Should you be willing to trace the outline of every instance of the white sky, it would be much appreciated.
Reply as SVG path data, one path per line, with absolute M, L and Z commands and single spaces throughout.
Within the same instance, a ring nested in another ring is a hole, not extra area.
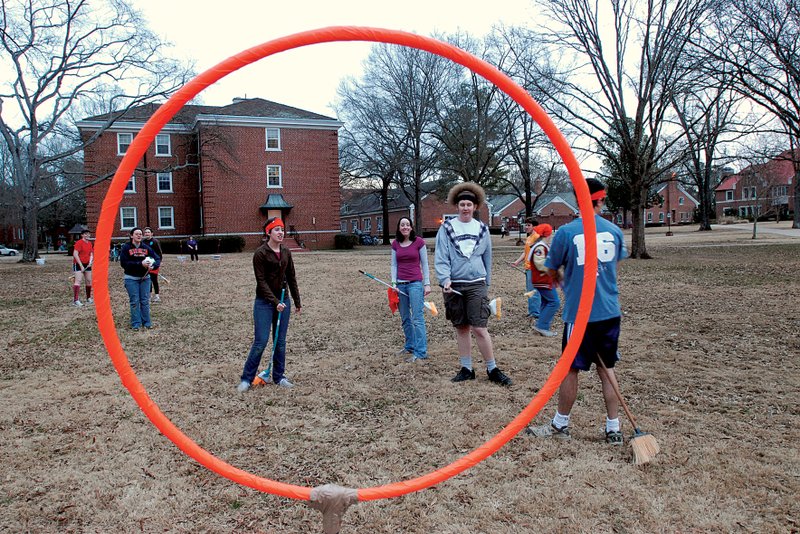
M 479 4 L 464 0 L 405 0 L 401 2 L 374 0 L 295 0 L 287 2 L 272 0 L 227 0 L 207 4 L 191 0 L 133 0 L 132 4 L 144 14 L 151 29 L 163 39 L 173 43 L 172 55 L 178 58 L 194 60 L 198 73 L 239 52 L 267 41 L 294 33 L 329 26 L 368 26 L 407 31 L 429 36 L 435 32 L 453 33 L 460 29 L 482 38 L 495 23 L 528 24 L 532 16 L 531 0 L 496 0 Z M 330 116 L 334 113 L 328 106 L 334 101 L 339 81 L 346 76 L 359 76 L 371 43 L 332 43 L 315 45 L 271 56 L 231 74 L 200 94 L 203 103 L 210 105 L 227 105 L 235 97 L 259 97 Z

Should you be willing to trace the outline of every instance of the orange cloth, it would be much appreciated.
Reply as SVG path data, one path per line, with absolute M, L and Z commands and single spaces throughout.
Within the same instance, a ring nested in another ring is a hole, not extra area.
M 531 246 L 538 240 L 540 236 L 534 231 L 530 236 L 528 236 L 525 242 L 524 253 L 524 263 L 525 269 L 531 269 L 530 259 L 529 261 Z
M 394 288 L 387 288 L 387 291 L 389 307 L 393 315 L 399 308 L 399 295 Z

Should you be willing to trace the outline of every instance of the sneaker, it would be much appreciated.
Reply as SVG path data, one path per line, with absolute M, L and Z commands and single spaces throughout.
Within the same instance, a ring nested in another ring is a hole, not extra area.
M 140 330 L 140 327 L 132 327 L 132 331 L 137 332 Z
M 607 431 L 605 434 L 606 443 L 615 446 L 622 445 L 624 441 L 623 435 L 621 431 Z
M 278 386 L 286 388 L 293 388 L 294 384 L 291 382 L 285 377 L 284 376 L 277 384 Z
M 557 428 L 551 423 L 530 427 L 526 428 L 525 433 L 532 436 L 541 438 L 550 437 L 564 441 L 567 441 L 571 439 L 569 429 L 568 427 Z
M 411 350 L 404 348 L 396 352 L 396 356 L 402 356 L 407 354 L 409 355 L 413 355 L 413 353 Z
M 267 373 L 265 369 L 264 371 L 258 373 L 257 378 L 258 378 L 266 384 L 270 384 L 272 383 L 272 379 L 271 374 Z
M 536 332 L 545 337 L 552 337 L 557 336 L 557 332 L 551 330 L 547 330 L 539 328 L 535 326 L 534 325 L 533 330 Z
M 152 301 L 153 302 L 160 302 L 160 296 L 157 294 L 153 296 Z
M 419 360 L 427 360 L 429 356 L 421 356 L 413 355 L 405 360 L 407 363 L 411 363 L 415 362 Z
M 492 371 L 487 371 L 489 381 L 497 383 L 504 386 L 510 386 L 513 384 L 512 380 L 499 369 L 500 368 L 495 367 Z
M 238 393 L 243 393 L 250 389 L 250 383 L 246 381 L 242 380 L 236 389 Z
M 466 367 L 461 367 L 460 371 L 450 380 L 453 382 L 459 382 L 469 380 L 474 380 L 476 377 L 474 370 L 467 369 Z
M 84 305 L 80 300 L 76 300 L 73 302 L 73 306 L 76 307 L 81 307 Z
M 94 303 L 94 301 L 93 297 L 90 297 L 87 301 L 87 303 L 92 304 Z

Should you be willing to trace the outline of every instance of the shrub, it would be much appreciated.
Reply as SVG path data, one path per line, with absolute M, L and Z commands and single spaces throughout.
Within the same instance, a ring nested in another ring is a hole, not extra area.
M 334 243 L 335 249 L 353 249 L 358 243 L 358 237 L 353 234 L 340 234 L 342 233 L 334 235 Z

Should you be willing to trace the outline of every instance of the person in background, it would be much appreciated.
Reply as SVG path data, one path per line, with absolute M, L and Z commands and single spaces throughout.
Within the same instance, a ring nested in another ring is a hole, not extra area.
M 529 261 L 531 265 L 531 278 L 532 284 L 541 297 L 541 303 L 540 314 L 533 328 L 539 334 L 546 337 L 557 336 L 556 332 L 550 330 L 552 321 L 560 306 L 560 300 L 555 285 L 555 280 L 548 272 L 545 263 L 549 250 L 549 245 L 553 232 L 552 226 L 548 224 L 540 224 L 533 228 L 533 233 L 540 236 L 531 248 Z
M 143 242 L 143 233 L 141 228 L 135 226 L 130 232 L 130 241 L 122 246 L 120 253 L 120 264 L 124 272 L 124 284 L 129 297 L 131 329 L 138 332 L 142 326 L 147 329 L 151 329 L 152 325 L 150 313 L 150 269 L 159 269 L 161 258 L 150 246 Z
M 597 235 L 597 281 L 590 316 L 583 339 L 568 374 L 559 387 L 557 410 L 551 423 L 526 429 L 526 433 L 539 437 L 553 437 L 564 440 L 570 439 L 569 424 L 571 410 L 577 397 L 579 371 L 590 371 L 591 365 L 601 359 L 607 369 L 597 366 L 607 413 L 605 429 L 606 443 L 613 445 L 622 445 L 623 441 L 618 414 L 619 402 L 611 382 L 616 380 L 613 369 L 619 358 L 618 348 L 621 320 L 621 310 L 618 297 L 617 274 L 618 262 L 627 256 L 623 234 L 619 227 L 600 216 L 605 202 L 605 185 L 597 179 L 591 178 L 586 180 L 593 206 Z M 585 250 L 582 219 L 576 220 L 559 228 L 554 238 L 545 262 L 549 274 L 557 279 L 559 271 L 563 267 L 563 286 L 565 301 L 563 313 L 564 327 L 561 350 L 565 348 L 572 334 L 582 291 L 584 272 Z
M 416 236 L 411 220 L 407 217 L 401 217 L 397 225 L 395 239 L 392 244 L 391 267 L 391 277 L 393 285 L 399 289 L 399 308 L 405 340 L 404 348 L 397 354 L 410 354 L 409 362 L 427 358 L 427 336 L 424 312 L 424 299 L 431 291 L 426 243 L 422 237 Z
M 448 194 L 448 202 L 458 207 L 458 216 L 443 222 L 437 233 L 435 255 L 435 268 L 439 283 L 443 290 L 446 315 L 455 328 L 461 366 L 460 371 L 450 380 L 457 382 L 475 379 L 471 354 L 471 332 L 475 337 L 477 345 L 486 365 L 488 378 L 492 382 L 505 386 L 512 386 L 512 380 L 497 367 L 491 338 L 488 332 L 488 319 L 491 313 L 487 294 L 491 279 L 492 246 L 488 226 L 473 217 L 474 213 L 485 201 L 485 193 L 479 185 L 473 182 L 464 182 L 453 187 Z
M 80 299 L 80 286 L 85 279 L 85 285 L 86 299 L 87 303 L 93 303 L 92 290 L 92 268 L 94 256 L 93 255 L 93 246 L 89 239 L 90 235 L 90 231 L 86 229 L 81 232 L 80 239 L 75 243 L 73 253 L 73 273 L 74 277 L 73 286 L 73 305 L 77 307 L 84 306 Z
M 541 297 L 538 291 L 534 291 L 532 280 L 532 274 L 530 260 L 530 249 L 539 237 L 533 230 L 538 223 L 529 216 L 524 221 L 524 228 L 527 235 L 523 252 L 511 265 L 517 267 L 520 263 L 524 261 L 526 291 L 531 294 L 527 301 L 528 306 L 527 317 L 532 320 L 536 320 L 539 318 L 541 306 Z
M 288 248 L 282 244 L 284 237 L 284 222 L 279 218 L 269 218 L 264 225 L 264 232 L 267 239 L 255 252 L 253 258 L 253 265 L 256 281 L 256 295 L 253 308 L 254 328 L 254 340 L 245 363 L 237 391 L 243 393 L 250 389 L 252 383 L 256 376 L 261 360 L 272 330 L 274 349 L 271 377 L 259 375 L 266 383 L 270 382 L 289 389 L 295 385 L 284 376 L 285 364 L 286 336 L 290 319 L 292 299 L 295 303 L 297 315 L 301 313 L 301 304 L 292 255 Z M 280 313 L 280 325 L 276 324 Z M 284 298 L 280 299 L 283 292 Z
M 154 238 L 152 229 L 149 227 L 144 227 L 143 242 L 149 246 L 155 251 L 159 258 L 163 257 L 162 249 L 158 240 Z M 155 294 L 151 299 L 152 302 L 160 302 L 159 275 L 160 267 L 150 270 L 151 288 Z
M 198 252 L 199 247 L 197 242 L 193 236 L 189 236 L 189 239 L 186 244 L 189 252 L 191 261 L 199 261 Z

